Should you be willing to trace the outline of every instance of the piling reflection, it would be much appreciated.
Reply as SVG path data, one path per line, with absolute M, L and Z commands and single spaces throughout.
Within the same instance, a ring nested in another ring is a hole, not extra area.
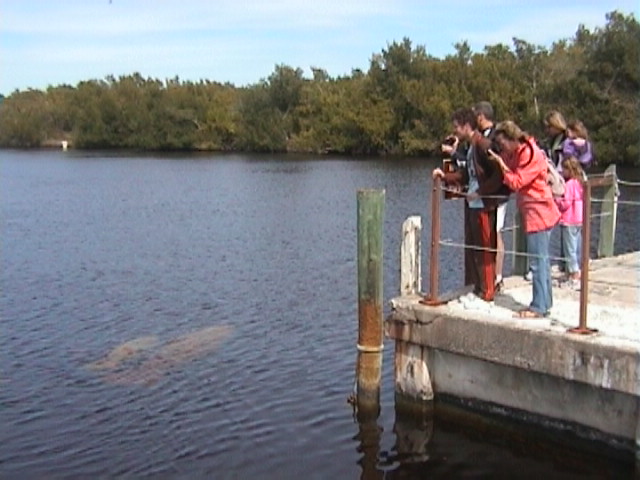
M 362 470 L 361 479 L 374 480 L 383 478 L 384 472 L 378 469 L 381 440 L 383 429 L 378 423 L 380 412 L 380 389 L 382 358 L 381 350 L 372 351 L 359 351 L 357 356 L 354 395 L 347 399 L 353 408 L 354 419 L 358 424 L 358 432 L 354 438 L 358 443 L 358 452 L 362 454 L 358 462 Z
M 384 478 L 384 471 L 379 468 L 379 463 L 381 444 L 383 429 L 378 423 L 379 409 L 373 408 L 371 409 L 360 409 L 355 412 L 355 417 L 358 423 L 358 432 L 354 438 L 358 442 L 358 446 L 357 450 L 361 455 L 358 463 L 361 468 L 360 480 L 379 480 Z
M 378 420 L 378 411 L 357 411 L 353 413 L 358 423 L 358 433 L 354 438 L 358 443 L 358 452 L 362 454 L 358 462 L 361 468 L 361 480 L 372 480 L 393 478 L 397 474 L 401 475 L 407 469 L 430 461 L 430 443 L 433 437 L 434 427 L 434 411 L 432 402 L 421 405 L 401 406 L 399 409 L 396 403 L 393 431 L 395 439 L 395 443 L 390 451 L 384 451 L 381 447 L 383 432 Z
M 394 461 L 401 464 L 409 464 L 425 462 L 429 460 L 429 444 L 432 440 L 434 429 L 434 424 L 433 403 L 426 403 L 410 410 L 396 408 L 396 414 L 394 426 L 394 432 L 396 439 L 394 450 L 395 454 Z

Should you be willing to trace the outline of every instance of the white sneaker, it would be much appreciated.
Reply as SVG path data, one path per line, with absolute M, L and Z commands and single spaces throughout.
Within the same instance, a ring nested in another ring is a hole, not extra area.
M 468 301 L 474 298 L 478 298 L 473 291 L 472 291 L 460 296 L 457 300 L 459 303 L 463 304 Z
M 462 301 L 464 308 L 468 310 L 475 310 L 485 312 L 489 312 L 494 305 L 493 301 L 489 302 L 481 298 L 474 295 L 474 297 L 466 299 Z
M 532 280 L 532 273 L 530 270 L 524 275 L 524 279 L 527 281 L 531 282 Z

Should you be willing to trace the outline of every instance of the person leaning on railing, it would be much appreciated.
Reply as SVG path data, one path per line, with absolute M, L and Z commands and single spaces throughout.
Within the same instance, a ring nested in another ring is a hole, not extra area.
M 559 221 L 560 213 L 547 183 L 547 160 L 533 138 L 521 130 L 519 126 L 512 121 L 498 123 L 495 133 L 495 140 L 502 150 L 500 155 L 490 150 L 489 157 L 495 161 L 503 173 L 503 183 L 517 193 L 517 205 L 522 217 L 526 236 L 527 251 L 530 258 L 532 277 L 532 300 L 529 306 L 515 314 L 521 318 L 540 318 L 548 315 L 553 303 L 549 249 L 551 230 Z
M 465 220 L 466 241 L 469 245 L 469 264 L 464 266 L 470 269 L 469 278 L 474 287 L 473 291 L 459 299 L 467 309 L 486 310 L 490 309 L 495 296 L 496 209 L 499 202 L 504 200 L 510 192 L 503 183 L 501 170 L 488 157 L 487 152 L 491 144 L 490 140 L 484 137 L 477 129 L 477 116 L 471 108 L 462 108 L 452 114 L 452 125 L 456 137 L 468 143 L 467 157 L 463 167 L 454 172 L 445 172 L 439 168 L 435 169 L 432 174 L 434 178 L 439 177 L 443 179 L 446 185 L 457 185 L 461 187 L 458 191 L 465 191 L 465 198 L 468 208 Z

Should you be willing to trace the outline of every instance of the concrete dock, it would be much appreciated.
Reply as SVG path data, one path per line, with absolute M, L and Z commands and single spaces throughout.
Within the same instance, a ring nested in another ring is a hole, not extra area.
M 449 301 L 441 306 L 427 306 L 420 303 L 422 296 L 410 295 L 391 299 L 392 310 L 385 322 L 385 335 L 395 340 L 395 379 L 396 397 L 409 403 L 428 402 L 435 398 L 453 398 L 471 408 L 517 418 L 574 433 L 579 436 L 631 451 L 640 452 L 640 251 L 593 261 L 589 269 L 589 285 L 587 327 L 598 331 L 587 335 L 567 332 L 579 324 L 579 291 L 558 287 L 553 288 L 554 304 L 549 317 L 538 319 L 513 318 L 514 312 L 527 306 L 531 298 L 531 284 L 521 277 L 505 278 L 505 288 L 496 298 L 493 306 L 483 311 L 468 309 L 457 299 L 465 290 L 442 296 Z

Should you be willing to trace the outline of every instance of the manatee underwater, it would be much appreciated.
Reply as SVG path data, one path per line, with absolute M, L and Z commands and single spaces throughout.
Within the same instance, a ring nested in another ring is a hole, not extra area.
M 154 347 L 158 345 L 159 341 L 157 336 L 152 335 L 137 338 L 126 342 L 114 348 L 106 355 L 101 359 L 86 365 L 89 370 L 111 370 L 117 368 L 123 363 L 137 356 L 144 351 Z
M 232 328 L 227 325 L 219 325 L 201 329 L 173 338 L 162 344 L 153 336 L 143 337 L 129 341 L 113 349 L 102 359 L 87 365 L 91 370 L 104 372 L 104 380 L 109 383 L 121 385 L 150 385 L 154 383 L 171 370 L 187 362 L 206 355 L 217 349 L 221 342 L 231 334 Z

